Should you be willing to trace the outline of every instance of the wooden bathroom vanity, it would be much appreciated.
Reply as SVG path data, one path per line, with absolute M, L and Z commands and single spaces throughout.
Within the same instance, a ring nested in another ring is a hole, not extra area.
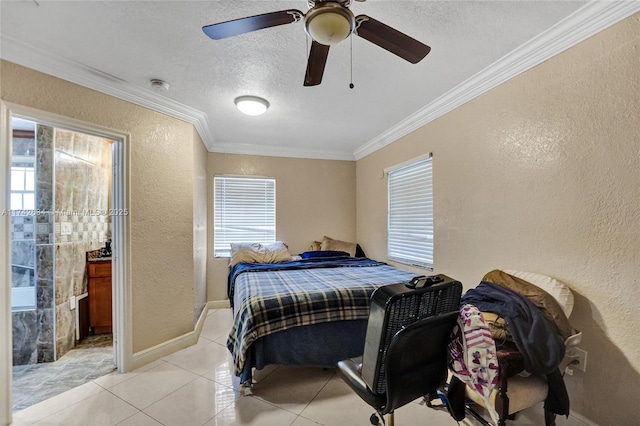
M 87 261 L 88 287 L 89 311 L 89 322 L 91 334 L 112 333 L 112 266 L 110 258 L 100 258 Z

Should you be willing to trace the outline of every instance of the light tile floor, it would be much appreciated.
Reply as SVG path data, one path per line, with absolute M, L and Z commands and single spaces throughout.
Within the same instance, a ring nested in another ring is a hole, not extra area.
M 197 344 L 127 374 L 111 373 L 14 414 L 14 425 L 79 425 L 83 426 L 106 425 L 176 425 L 181 426 L 204 425 L 318 426 L 369 425 L 369 417 L 374 411 L 351 391 L 332 369 L 326 370 L 316 368 L 271 366 L 255 373 L 254 378 L 256 382 L 250 395 L 245 395 L 233 373 L 231 359 L 225 346 L 226 337 L 232 321 L 230 309 L 210 310 Z M 395 415 L 396 425 L 453 425 L 457 424 L 446 411 L 428 408 L 419 400 L 397 410 Z M 521 413 L 512 425 L 529 426 L 544 424 L 541 408 Z M 462 424 L 476 426 L 473 421 L 466 419 Z M 569 424 L 560 418 L 559 425 Z

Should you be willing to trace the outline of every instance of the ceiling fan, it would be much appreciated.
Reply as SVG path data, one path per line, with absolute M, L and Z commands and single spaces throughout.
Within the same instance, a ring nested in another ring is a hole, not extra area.
M 215 40 L 222 39 L 258 30 L 296 22 L 303 21 L 305 26 L 305 30 L 313 40 L 310 50 L 304 82 L 304 86 L 315 86 L 321 83 L 330 46 L 344 40 L 353 33 L 414 64 L 422 60 L 430 51 L 430 47 L 389 26 L 366 15 L 355 16 L 349 8 L 353 0 L 308 0 L 309 9 L 306 14 L 296 9 L 285 10 L 252 16 L 209 25 L 202 27 L 205 34 Z M 355 0 L 361 2 L 366 0 Z

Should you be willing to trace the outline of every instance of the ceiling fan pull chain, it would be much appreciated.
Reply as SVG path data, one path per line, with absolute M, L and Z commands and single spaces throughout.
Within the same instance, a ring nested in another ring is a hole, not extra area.
M 353 79 L 353 35 L 351 35 L 350 38 L 350 79 L 351 81 L 348 88 L 352 89 L 354 88 Z

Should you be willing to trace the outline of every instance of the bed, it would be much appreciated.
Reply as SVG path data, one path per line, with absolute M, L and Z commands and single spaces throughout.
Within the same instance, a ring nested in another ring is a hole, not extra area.
M 270 364 L 334 367 L 338 360 L 361 355 L 363 351 L 371 293 L 379 286 L 410 281 L 416 274 L 398 269 L 365 257 L 357 258 L 344 253 L 336 255 L 317 257 L 274 263 L 255 263 L 241 262 L 231 268 L 228 283 L 228 294 L 233 308 L 234 322 L 226 345 L 233 356 L 235 373 L 243 384 L 251 384 L 253 368 L 261 369 Z

